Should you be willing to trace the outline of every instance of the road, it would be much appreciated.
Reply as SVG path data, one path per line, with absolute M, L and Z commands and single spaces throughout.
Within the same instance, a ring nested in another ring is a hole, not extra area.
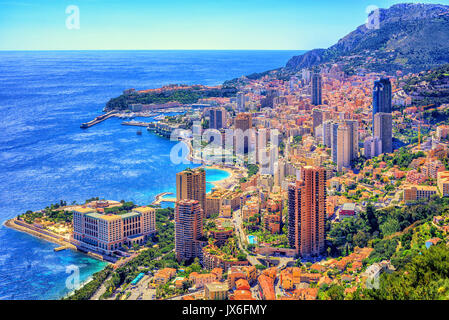
M 168 298 L 165 300 L 181 300 L 184 296 L 188 296 L 194 294 L 196 295 L 200 293 L 201 295 L 201 292 L 204 296 L 204 288 L 203 288 L 193 291 L 180 295 Z
M 259 259 L 264 259 L 267 258 L 263 255 L 258 254 L 256 255 L 249 255 L 248 251 L 246 250 L 244 245 L 246 236 L 243 227 L 243 223 L 241 213 L 241 209 L 234 211 L 233 221 L 235 229 L 237 233 L 238 243 L 239 248 L 247 254 L 247 258 L 251 265 L 261 264 L 260 263 Z M 287 266 L 288 263 L 296 259 L 289 257 L 278 257 L 279 261 L 279 265 L 276 267 L 280 270 Z
M 247 258 L 251 265 L 255 265 L 260 264 L 260 263 L 256 257 L 258 256 L 250 256 L 244 245 L 245 242 L 244 237 L 245 239 L 245 234 L 243 230 L 243 223 L 241 213 L 241 209 L 234 211 L 233 221 L 236 232 L 237 233 L 238 243 L 239 248 L 247 254 Z M 259 255 L 258 255 L 260 257 L 264 257 Z

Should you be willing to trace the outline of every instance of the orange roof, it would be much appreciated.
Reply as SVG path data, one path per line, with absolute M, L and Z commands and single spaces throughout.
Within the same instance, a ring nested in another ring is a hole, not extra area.
M 211 273 L 213 273 L 217 275 L 222 275 L 223 273 L 223 269 L 221 268 L 215 268 L 211 270 Z
M 316 300 L 316 298 L 318 294 L 318 288 L 300 288 L 295 290 L 293 295 L 301 300 Z
M 274 288 L 274 280 L 268 276 L 267 277 L 265 274 L 261 274 L 258 279 L 259 285 L 262 291 L 262 294 L 265 300 L 276 300 L 276 298 Z
M 315 270 L 319 272 L 324 272 L 326 268 L 324 266 L 314 263 L 316 264 L 311 265 L 310 268 L 310 269 Z
M 250 288 L 250 286 L 247 280 L 243 279 L 238 279 L 236 282 L 236 286 L 237 290 L 249 290 Z
M 232 300 L 255 300 L 252 296 L 251 292 L 248 290 L 236 290 L 233 296 L 232 295 Z

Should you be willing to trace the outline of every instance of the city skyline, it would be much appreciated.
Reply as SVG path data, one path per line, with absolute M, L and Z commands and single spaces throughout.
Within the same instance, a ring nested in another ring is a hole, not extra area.
M 90 1 L 62 2 L 58 4 L 48 0 L 32 1 L 23 0 L 22 2 L 0 1 L 0 50 L 306 50 L 329 47 L 355 28 L 365 23 L 369 8 L 386 8 L 403 1 L 366 1 L 347 1 L 336 3 L 328 0 L 317 3 L 290 0 L 257 2 L 249 1 L 206 2 L 201 0 L 191 2 L 173 1 L 167 4 L 135 0 L 125 4 L 114 1 Z M 449 1 L 407 1 L 409 2 L 449 4 Z

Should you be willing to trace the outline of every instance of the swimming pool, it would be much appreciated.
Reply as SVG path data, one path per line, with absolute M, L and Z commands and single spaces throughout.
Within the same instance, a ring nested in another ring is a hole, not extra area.
M 257 242 L 256 237 L 252 235 L 248 235 L 247 238 L 248 236 L 248 240 L 249 244 L 257 244 Z

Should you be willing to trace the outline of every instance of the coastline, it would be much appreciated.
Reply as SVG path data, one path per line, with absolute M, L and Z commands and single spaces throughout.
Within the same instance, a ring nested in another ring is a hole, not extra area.
M 242 169 L 235 166 L 229 165 L 217 164 L 213 164 L 209 165 L 202 160 L 193 156 L 194 152 L 193 151 L 193 147 L 190 139 L 184 139 L 180 141 L 184 143 L 189 147 L 189 152 L 185 159 L 193 163 L 199 163 L 208 168 L 220 170 L 228 172 L 230 176 L 224 179 L 215 181 L 209 183 L 216 187 L 227 189 L 233 188 L 239 181 L 239 176 L 243 174 Z
M 3 225 L 14 230 L 28 234 L 59 245 L 79 252 L 75 246 L 69 242 L 59 235 L 53 233 L 47 230 L 45 230 L 48 234 L 43 233 L 30 227 L 25 226 L 17 223 L 17 218 L 13 218 L 5 221 Z

